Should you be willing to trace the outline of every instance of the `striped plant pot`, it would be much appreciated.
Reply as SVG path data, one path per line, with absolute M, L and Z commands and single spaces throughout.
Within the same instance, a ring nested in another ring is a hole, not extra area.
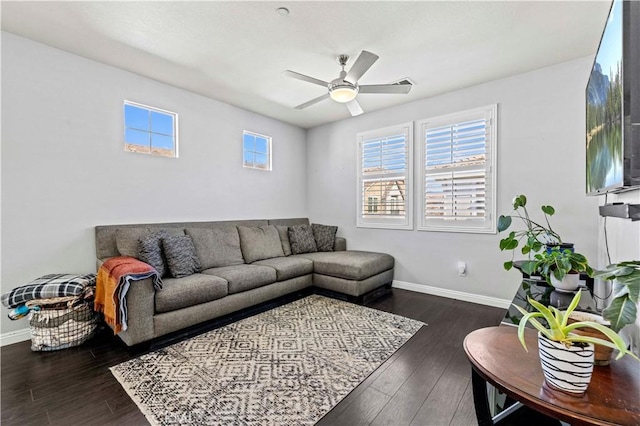
M 562 343 L 549 340 L 538 332 L 538 338 L 539 356 L 543 372 L 547 383 L 550 387 L 572 395 L 579 396 L 583 395 L 586 391 L 591 379 L 594 363 L 594 348 L 593 344 L 580 343 L 567 347 Z

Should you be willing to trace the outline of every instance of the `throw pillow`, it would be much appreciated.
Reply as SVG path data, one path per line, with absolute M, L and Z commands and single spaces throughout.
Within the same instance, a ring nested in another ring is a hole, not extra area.
M 191 275 L 200 271 L 200 265 L 193 242 L 190 236 L 186 235 L 168 235 L 162 239 L 162 247 L 165 254 L 170 275 L 175 278 L 179 278 Z
M 288 233 L 292 254 L 299 254 L 304 253 L 317 252 L 316 243 L 313 234 L 312 227 L 309 225 L 295 225 L 289 227 Z
M 167 270 L 162 248 L 162 239 L 170 235 L 166 230 L 161 230 L 139 239 L 139 252 L 138 259 L 154 267 L 160 276 L 163 277 L 167 275 Z
M 259 260 L 285 256 L 284 254 L 278 231 L 276 227 L 272 225 L 267 226 L 251 227 L 237 226 L 243 256 L 246 263 L 252 263 Z
M 287 226 L 280 225 L 276 225 L 279 235 L 283 251 L 285 256 L 288 256 L 292 254 L 291 247 L 289 239 L 288 232 L 289 227 Z
M 323 252 L 334 251 L 334 247 L 335 239 L 338 227 L 319 224 L 312 224 L 312 229 L 317 248 L 317 250 Z

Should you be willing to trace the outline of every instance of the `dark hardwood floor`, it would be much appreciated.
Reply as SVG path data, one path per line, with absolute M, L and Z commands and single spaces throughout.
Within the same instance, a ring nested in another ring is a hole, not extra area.
M 475 329 L 499 324 L 505 310 L 402 290 L 394 289 L 393 295 L 367 304 L 371 307 L 422 321 L 428 324 L 321 420 L 317 425 L 466 425 L 476 425 L 475 415 L 471 393 L 470 368 L 462 347 L 464 336 Z M 133 357 L 105 331 L 83 346 L 55 352 L 30 352 L 30 342 L 22 342 L 0 348 L 1 368 L 1 425 L 143 425 L 148 424 L 141 413 L 109 371 L 109 367 Z

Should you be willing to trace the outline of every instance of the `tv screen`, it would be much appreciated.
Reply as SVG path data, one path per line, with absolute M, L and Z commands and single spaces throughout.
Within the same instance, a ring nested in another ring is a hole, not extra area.
M 620 188 L 624 183 L 624 160 L 623 71 L 623 1 L 615 0 L 612 5 L 587 86 L 586 95 L 587 106 L 586 113 L 586 165 L 586 192 L 590 194 L 598 193 Z

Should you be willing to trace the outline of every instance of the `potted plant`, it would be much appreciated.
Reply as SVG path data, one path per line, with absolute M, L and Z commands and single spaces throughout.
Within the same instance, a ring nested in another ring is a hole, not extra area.
M 579 286 L 579 273 L 585 272 L 591 275 L 593 271 L 584 255 L 567 249 L 561 249 L 557 246 L 545 251 L 535 254 L 533 260 L 525 261 L 522 265 L 522 269 L 526 274 L 538 273 L 542 275 L 548 283 L 560 291 L 571 291 L 576 290 Z
M 613 280 L 612 298 L 609 304 L 603 311 L 601 315 L 579 312 L 573 312 L 569 321 L 594 321 L 604 325 L 618 332 L 627 325 L 635 323 L 637 316 L 637 307 L 640 290 L 640 261 L 628 261 L 609 265 L 603 271 L 594 271 L 591 276 L 608 280 Z M 609 364 L 613 349 L 596 344 L 594 364 L 604 366 Z M 595 330 L 576 330 L 576 332 L 601 338 L 605 337 L 601 333 Z
M 627 350 L 626 345 L 620 336 L 609 328 L 595 322 L 587 321 L 580 321 L 568 324 L 569 317 L 579 303 L 581 292 L 577 292 L 566 311 L 562 312 L 552 306 L 546 307 L 533 299 L 529 299 L 529 303 L 536 309 L 532 312 L 528 312 L 519 306 L 514 305 L 523 315 L 518 326 L 518 337 L 523 347 L 528 351 L 524 338 L 524 332 L 527 322 L 531 323 L 534 328 L 538 330 L 538 344 L 540 360 L 546 383 L 552 388 L 577 396 L 584 394 L 589 384 L 593 369 L 594 344 L 610 347 L 619 350 L 618 359 L 627 354 L 640 361 L 634 354 Z M 608 340 L 574 334 L 573 330 L 585 328 L 596 329 L 604 334 Z M 548 323 L 546 327 L 536 318 L 542 318 Z
M 607 280 L 613 280 L 612 295 L 612 299 L 609 305 L 604 309 L 602 314 L 604 319 L 609 321 L 613 330 L 617 332 L 621 330 L 625 325 L 635 323 L 637 316 L 637 308 L 640 292 L 640 261 L 627 261 L 609 265 L 604 270 L 596 271 L 591 275 L 595 278 L 601 278 Z
M 549 217 L 555 214 L 555 209 L 549 205 L 540 206 L 544 216 L 545 225 L 532 220 L 526 207 L 527 201 L 526 196 L 521 194 L 515 197 L 513 201 L 513 211 L 511 215 L 500 215 L 498 219 L 497 228 L 499 232 L 506 231 L 512 224 L 514 218 L 520 219 L 525 226 L 525 229 L 510 232 L 507 237 L 500 240 L 499 246 L 502 251 L 507 250 L 512 250 L 512 259 L 504 263 L 504 268 L 509 271 L 513 266 L 513 255 L 521 241 L 523 244 L 521 250 L 522 254 L 527 255 L 541 251 L 544 247 L 559 246 L 562 248 L 572 248 L 574 244 L 568 244 L 563 242 L 559 234 L 552 229 L 549 221 Z

